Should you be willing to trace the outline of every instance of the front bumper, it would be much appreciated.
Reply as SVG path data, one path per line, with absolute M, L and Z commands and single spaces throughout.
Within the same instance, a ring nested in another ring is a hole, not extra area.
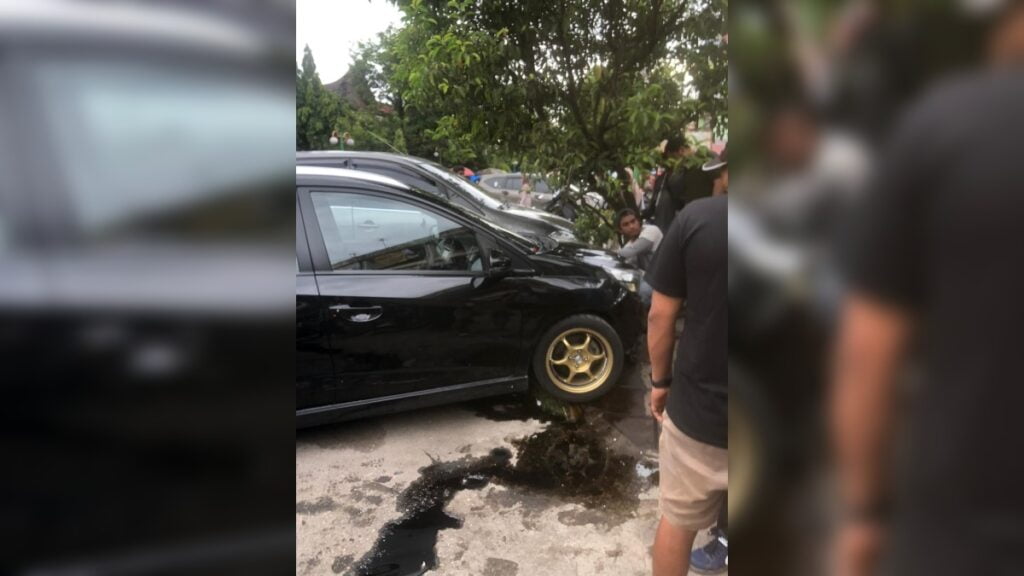
M 621 338 L 624 350 L 628 353 L 638 345 L 643 334 L 645 323 L 645 311 L 642 303 L 637 293 L 631 292 L 623 288 L 611 310 L 611 324 Z

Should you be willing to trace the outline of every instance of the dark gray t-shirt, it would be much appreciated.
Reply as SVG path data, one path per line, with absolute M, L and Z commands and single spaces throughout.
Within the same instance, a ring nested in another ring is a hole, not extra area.
M 686 303 L 686 317 L 683 331 L 676 345 L 676 358 L 667 410 L 672 422 L 682 431 L 695 440 L 726 449 L 728 442 L 727 418 L 728 398 L 727 355 L 728 337 L 727 272 L 727 196 L 693 200 L 682 210 L 665 235 L 645 279 L 655 290 L 671 297 L 684 299 Z
M 678 211 L 683 207 L 686 176 L 684 167 L 680 166 L 676 169 L 669 170 L 660 176 L 655 183 L 654 188 L 655 192 L 652 205 L 644 215 L 645 219 L 652 218 L 654 224 L 663 232 L 667 231 L 675 218 Z
M 1021 416 L 1024 400 L 1021 355 L 1024 321 L 1024 156 L 1018 140 L 1024 132 L 1024 75 L 1019 71 L 981 73 L 947 82 L 914 107 L 883 154 L 874 185 L 869 187 L 847 268 L 853 289 L 911 312 L 917 328 L 915 345 L 923 371 L 920 386 L 915 386 L 899 423 L 906 449 L 898 455 L 889 573 L 902 575 L 1019 574 L 1024 563 L 1024 458 L 1024 429 Z

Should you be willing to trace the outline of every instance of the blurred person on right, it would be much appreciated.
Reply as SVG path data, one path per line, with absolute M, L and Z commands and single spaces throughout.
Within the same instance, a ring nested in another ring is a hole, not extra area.
M 1024 164 L 1015 139 L 1024 131 L 1024 3 L 1003 1 L 996 9 L 987 40 L 989 67 L 942 83 L 908 112 L 881 159 L 850 254 L 849 283 L 837 344 L 832 408 L 842 519 L 835 546 L 838 573 L 844 576 L 879 574 L 915 575 L 1020 574 L 1024 565 L 1024 463 L 1024 430 L 1020 425 L 1020 405 L 1024 405 L 1018 337 L 1024 317 L 1024 273 L 1019 266 L 1019 247 L 1024 238 L 1024 197 L 1018 191 L 1024 181 Z

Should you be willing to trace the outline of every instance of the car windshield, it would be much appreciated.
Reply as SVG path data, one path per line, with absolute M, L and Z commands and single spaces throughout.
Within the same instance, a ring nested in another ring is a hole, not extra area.
M 450 208 L 458 211 L 466 216 L 483 225 L 524 251 L 531 253 L 548 250 L 557 246 L 557 242 L 549 238 L 538 236 L 524 236 L 506 229 L 455 203 L 448 202 L 447 204 Z M 457 180 L 458 178 L 450 175 L 438 166 L 423 164 L 430 172 L 446 179 Z M 419 190 L 422 194 L 435 196 L 424 191 Z
M 452 204 L 465 214 L 471 217 L 508 241 L 516 245 L 522 250 L 531 253 L 535 253 L 549 250 L 555 247 L 559 244 L 552 239 L 543 236 L 535 235 L 525 236 L 502 227 L 463 208 Z
M 468 196 L 472 199 L 480 204 L 492 209 L 503 209 L 502 203 L 494 199 L 489 196 L 474 184 L 449 172 L 439 165 L 431 163 L 422 163 L 421 166 L 432 174 L 441 178 L 450 184 L 456 186 Z

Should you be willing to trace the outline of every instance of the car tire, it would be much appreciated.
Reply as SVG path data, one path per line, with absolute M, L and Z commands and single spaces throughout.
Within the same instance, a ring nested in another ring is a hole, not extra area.
M 613 328 L 602 318 L 592 315 L 576 315 L 564 319 L 549 328 L 539 340 L 534 352 L 532 366 L 536 381 L 545 392 L 558 399 L 575 403 L 588 402 L 603 396 L 617 383 L 626 360 L 621 340 Z

